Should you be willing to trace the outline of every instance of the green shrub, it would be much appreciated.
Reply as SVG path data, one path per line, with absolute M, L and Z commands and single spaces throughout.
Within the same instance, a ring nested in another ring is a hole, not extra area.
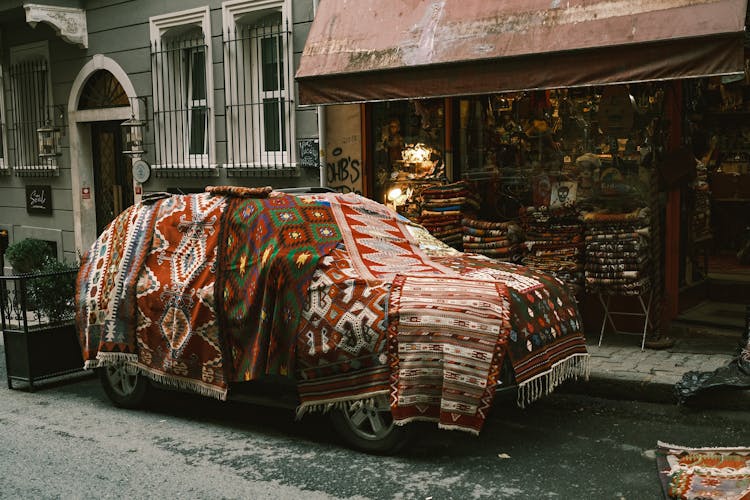
M 39 271 L 40 275 L 34 277 L 29 280 L 28 292 L 39 313 L 53 322 L 59 321 L 67 316 L 72 316 L 74 312 L 74 302 L 76 282 L 76 273 L 68 272 L 76 269 L 77 267 L 49 258 Z M 46 276 L 43 273 L 59 273 Z
M 47 261 L 55 258 L 48 243 L 38 239 L 28 238 L 15 242 L 7 247 L 5 257 L 17 273 L 21 274 L 30 273 L 42 269 Z

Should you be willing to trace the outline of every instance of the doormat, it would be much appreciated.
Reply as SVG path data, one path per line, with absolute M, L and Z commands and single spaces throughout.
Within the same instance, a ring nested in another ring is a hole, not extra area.
M 703 499 L 750 500 L 750 448 L 741 447 L 725 448 L 690 448 L 659 442 L 656 457 L 658 471 L 664 494 L 666 499 Z

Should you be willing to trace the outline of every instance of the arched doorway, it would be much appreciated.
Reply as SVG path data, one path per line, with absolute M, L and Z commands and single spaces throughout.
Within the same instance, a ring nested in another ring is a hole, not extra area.
M 97 197 L 96 210 L 96 229 L 98 235 L 120 213 L 128 206 L 132 205 L 134 200 L 133 182 L 130 164 L 122 154 L 122 139 L 120 131 L 120 119 L 91 122 L 91 141 L 93 166 L 94 188 Z M 117 108 L 129 105 L 129 99 L 123 88 L 111 72 L 101 69 L 91 74 L 83 88 L 79 101 L 78 110 Z
M 98 53 L 80 70 L 72 85 L 68 101 L 68 112 L 72 198 L 76 249 L 81 253 L 87 250 L 107 223 L 130 204 L 140 201 L 140 195 L 134 195 L 130 160 L 122 155 L 120 124 L 134 114 L 137 119 L 145 119 L 145 110 L 140 106 L 131 107 L 130 103 L 137 103 L 135 89 L 127 74 L 117 62 Z

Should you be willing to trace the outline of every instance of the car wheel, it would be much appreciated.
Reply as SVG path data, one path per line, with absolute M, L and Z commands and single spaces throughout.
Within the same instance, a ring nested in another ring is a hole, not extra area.
M 413 427 L 396 425 L 391 414 L 389 405 L 386 397 L 378 397 L 373 405 L 360 401 L 346 403 L 344 407 L 332 410 L 330 414 L 331 420 L 336 431 L 353 448 L 370 453 L 383 454 L 389 454 L 397 452 L 412 440 L 414 436 Z
M 106 394 L 115 406 L 123 408 L 133 409 L 142 407 L 144 405 L 150 386 L 148 379 L 142 374 L 141 374 L 121 364 L 119 365 L 102 367 L 98 369 L 101 383 Z

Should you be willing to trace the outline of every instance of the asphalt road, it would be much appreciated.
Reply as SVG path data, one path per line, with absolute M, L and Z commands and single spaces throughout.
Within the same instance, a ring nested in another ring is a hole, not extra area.
M 75 498 L 240 498 L 244 499 L 285 498 L 508 499 L 655 499 L 662 498 L 653 454 L 657 440 L 692 446 L 750 446 L 750 414 L 738 412 L 695 411 L 677 407 L 589 398 L 585 396 L 558 393 L 524 410 L 515 408 L 512 401 L 502 401 L 478 438 L 458 431 L 441 431 L 428 424 L 417 427 L 421 439 L 398 457 L 370 456 L 346 449 L 329 428 L 326 419 L 314 416 L 295 423 L 292 412 L 236 403 L 224 403 L 187 394 L 162 391 L 146 411 L 119 410 L 110 405 L 95 378 L 48 386 L 34 393 L 7 389 L 4 366 L 0 366 L 0 498 L 17 499 Z

